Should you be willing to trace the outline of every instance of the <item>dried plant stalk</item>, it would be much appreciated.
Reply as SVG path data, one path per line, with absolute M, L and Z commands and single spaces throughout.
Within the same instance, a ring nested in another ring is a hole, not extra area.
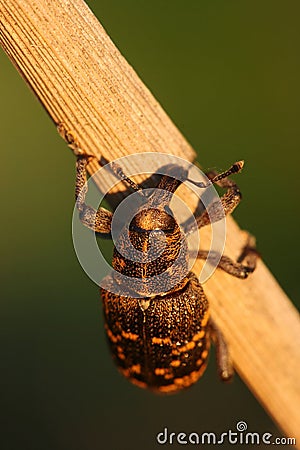
M 41 102 L 64 137 L 73 146 L 77 144 L 87 152 L 97 156 L 102 155 L 109 160 L 133 153 L 154 151 L 172 154 L 193 161 L 195 153 L 139 78 L 113 44 L 102 27 L 82 0 L 0 0 L 0 42 L 5 51 Z M 300 325 L 298 313 L 263 263 L 259 262 L 256 272 L 246 281 L 237 280 L 218 270 L 206 284 L 205 288 L 215 318 L 230 345 L 235 365 L 241 376 L 287 436 L 294 437 L 300 442 Z M 226 254 L 233 257 L 237 256 L 244 242 L 243 234 L 233 220 L 229 219 L 227 223 L 228 232 Z M 95 160 L 91 162 L 89 169 L 92 174 L 99 167 Z M 144 167 L 129 167 L 137 172 L 142 172 Z M 97 181 L 101 188 L 101 178 Z

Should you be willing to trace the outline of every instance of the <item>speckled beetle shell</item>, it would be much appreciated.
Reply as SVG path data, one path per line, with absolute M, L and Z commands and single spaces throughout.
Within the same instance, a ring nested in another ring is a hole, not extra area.
M 193 273 L 189 273 L 184 287 L 168 295 L 155 297 L 147 300 L 118 296 L 102 289 L 102 295 L 106 332 L 112 353 L 120 372 L 136 385 L 164 393 L 175 392 L 189 386 L 197 381 L 202 375 L 206 367 L 210 341 L 207 326 L 209 316 L 208 303 L 198 279 Z

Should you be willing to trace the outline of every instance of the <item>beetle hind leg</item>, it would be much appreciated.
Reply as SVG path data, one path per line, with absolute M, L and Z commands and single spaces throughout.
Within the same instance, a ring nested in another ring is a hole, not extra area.
M 226 341 L 222 333 L 213 320 L 210 317 L 208 324 L 208 326 L 212 342 L 213 342 L 216 348 L 216 355 L 217 365 L 219 376 L 221 380 L 227 382 L 231 380 L 234 374 L 234 371 L 232 362 Z

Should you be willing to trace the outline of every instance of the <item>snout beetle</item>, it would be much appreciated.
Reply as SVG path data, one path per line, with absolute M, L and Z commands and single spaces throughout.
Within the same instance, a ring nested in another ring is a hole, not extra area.
M 197 217 L 193 225 L 187 225 L 183 231 L 172 215 L 169 205 L 172 197 L 182 182 L 172 175 L 172 167 L 169 174 L 161 177 L 155 191 L 147 200 L 147 207 L 142 210 L 137 209 L 129 227 L 129 238 L 134 247 L 145 255 L 145 261 L 134 261 L 122 255 L 122 242 L 114 250 L 112 266 L 117 273 L 141 280 L 137 288 L 134 284 L 128 287 L 128 295 L 117 295 L 113 289 L 109 289 L 109 280 L 105 289 L 101 288 L 106 333 L 113 357 L 121 373 L 137 386 L 161 393 L 174 393 L 192 385 L 201 377 L 206 368 L 211 340 L 216 346 L 217 362 L 220 378 L 225 381 L 231 378 L 233 371 L 227 347 L 222 334 L 209 315 L 209 304 L 202 287 L 195 274 L 190 272 L 185 275 L 188 259 L 186 235 L 192 232 L 196 226 L 200 228 L 220 219 L 220 212 L 213 203 Z M 81 222 L 98 234 L 105 235 L 110 234 L 113 213 L 101 207 L 97 210 L 86 204 L 87 180 L 86 169 L 89 156 L 80 155 L 77 159 L 76 192 L 76 204 Z M 209 172 L 207 176 L 209 180 L 208 184 L 194 182 L 203 188 L 211 184 L 216 184 L 227 190 L 221 198 L 222 214 L 230 214 L 240 202 L 241 194 L 237 184 L 227 177 L 242 171 L 243 161 L 239 161 L 223 173 Z M 255 269 L 257 253 L 255 249 L 255 240 L 250 234 L 241 259 L 237 263 L 225 256 L 220 257 L 218 267 L 233 276 L 244 279 Z M 164 285 L 160 286 L 160 293 L 151 294 L 151 277 L 165 271 L 171 278 L 182 273 L 174 287 L 166 292 Z M 147 256 L 153 246 L 153 232 L 163 233 L 165 240 L 165 249 L 155 261 L 148 261 Z M 121 167 L 114 164 L 112 167 L 116 175 L 132 190 L 143 193 L 143 188 L 125 175 Z M 197 257 L 203 259 L 208 258 L 208 251 L 199 250 Z M 139 290 L 140 297 L 130 295 L 130 291 Z M 174 268 L 174 262 L 180 253 L 179 264 Z M 183 178 L 188 179 L 188 174 L 182 174 Z M 154 197 L 160 195 L 159 199 Z

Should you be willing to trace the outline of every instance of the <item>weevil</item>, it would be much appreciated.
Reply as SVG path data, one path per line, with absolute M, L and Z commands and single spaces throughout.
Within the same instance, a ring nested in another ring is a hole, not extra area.
M 188 224 L 182 230 L 173 215 L 170 206 L 170 200 L 184 180 L 189 180 L 187 171 L 171 165 L 166 175 L 161 176 L 152 194 L 146 197 L 146 206 L 141 207 L 137 204 L 132 220 L 120 237 L 119 245 L 114 247 L 112 266 L 116 275 L 125 276 L 128 284 L 126 293 L 120 288 L 120 293 L 116 293 L 116 285 L 121 284 L 117 277 L 108 277 L 105 288 L 101 288 L 106 334 L 113 357 L 121 373 L 137 386 L 161 393 L 175 393 L 194 384 L 202 375 L 206 369 L 211 341 L 215 344 L 218 370 L 221 380 L 227 381 L 232 377 L 233 369 L 226 343 L 222 334 L 210 316 L 208 300 L 196 275 L 192 272 L 187 272 L 188 254 L 186 236 L 193 231 L 220 219 L 220 214 L 231 214 L 241 199 L 241 193 L 236 183 L 228 177 L 242 170 L 243 161 L 239 161 L 223 173 L 211 172 L 207 173 L 208 183 L 193 183 L 204 188 L 215 183 L 226 190 L 220 201 L 222 211 L 213 203 L 198 216 L 193 224 Z M 76 167 L 76 204 L 81 222 L 100 236 L 111 234 L 113 213 L 100 206 L 97 210 L 86 204 L 88 156 L 78 155 Z M 255 269 L 257 256 L 254 237 L 250 235 L 240 258 L 236 263 L 226 256 L 220 256 L 217 267 L 233 276 L 244 279 Z M 143 187 L 125 175 L 121 167 L 112 163 L 114 174 L 131 189 L 143 195 Z M 126 245 L 125 235 L 129 235 L 130 244 L 143 256 L 138 261 L 130 257 L 130 252 L 123 255 Z M 153 287 L 151 280 L 164 273 L 173 282 L 172 287 L 168 290 L 163 282 Z M 149 258 L 150 253 L 160 248 L 162 240 L 164 245 L 156 258 Z M 199 250 L 197 257 L 203 259 L 208 257 L 208 251 Z M 103 160 L 99 162 L 102 166 L 107 161 Z

